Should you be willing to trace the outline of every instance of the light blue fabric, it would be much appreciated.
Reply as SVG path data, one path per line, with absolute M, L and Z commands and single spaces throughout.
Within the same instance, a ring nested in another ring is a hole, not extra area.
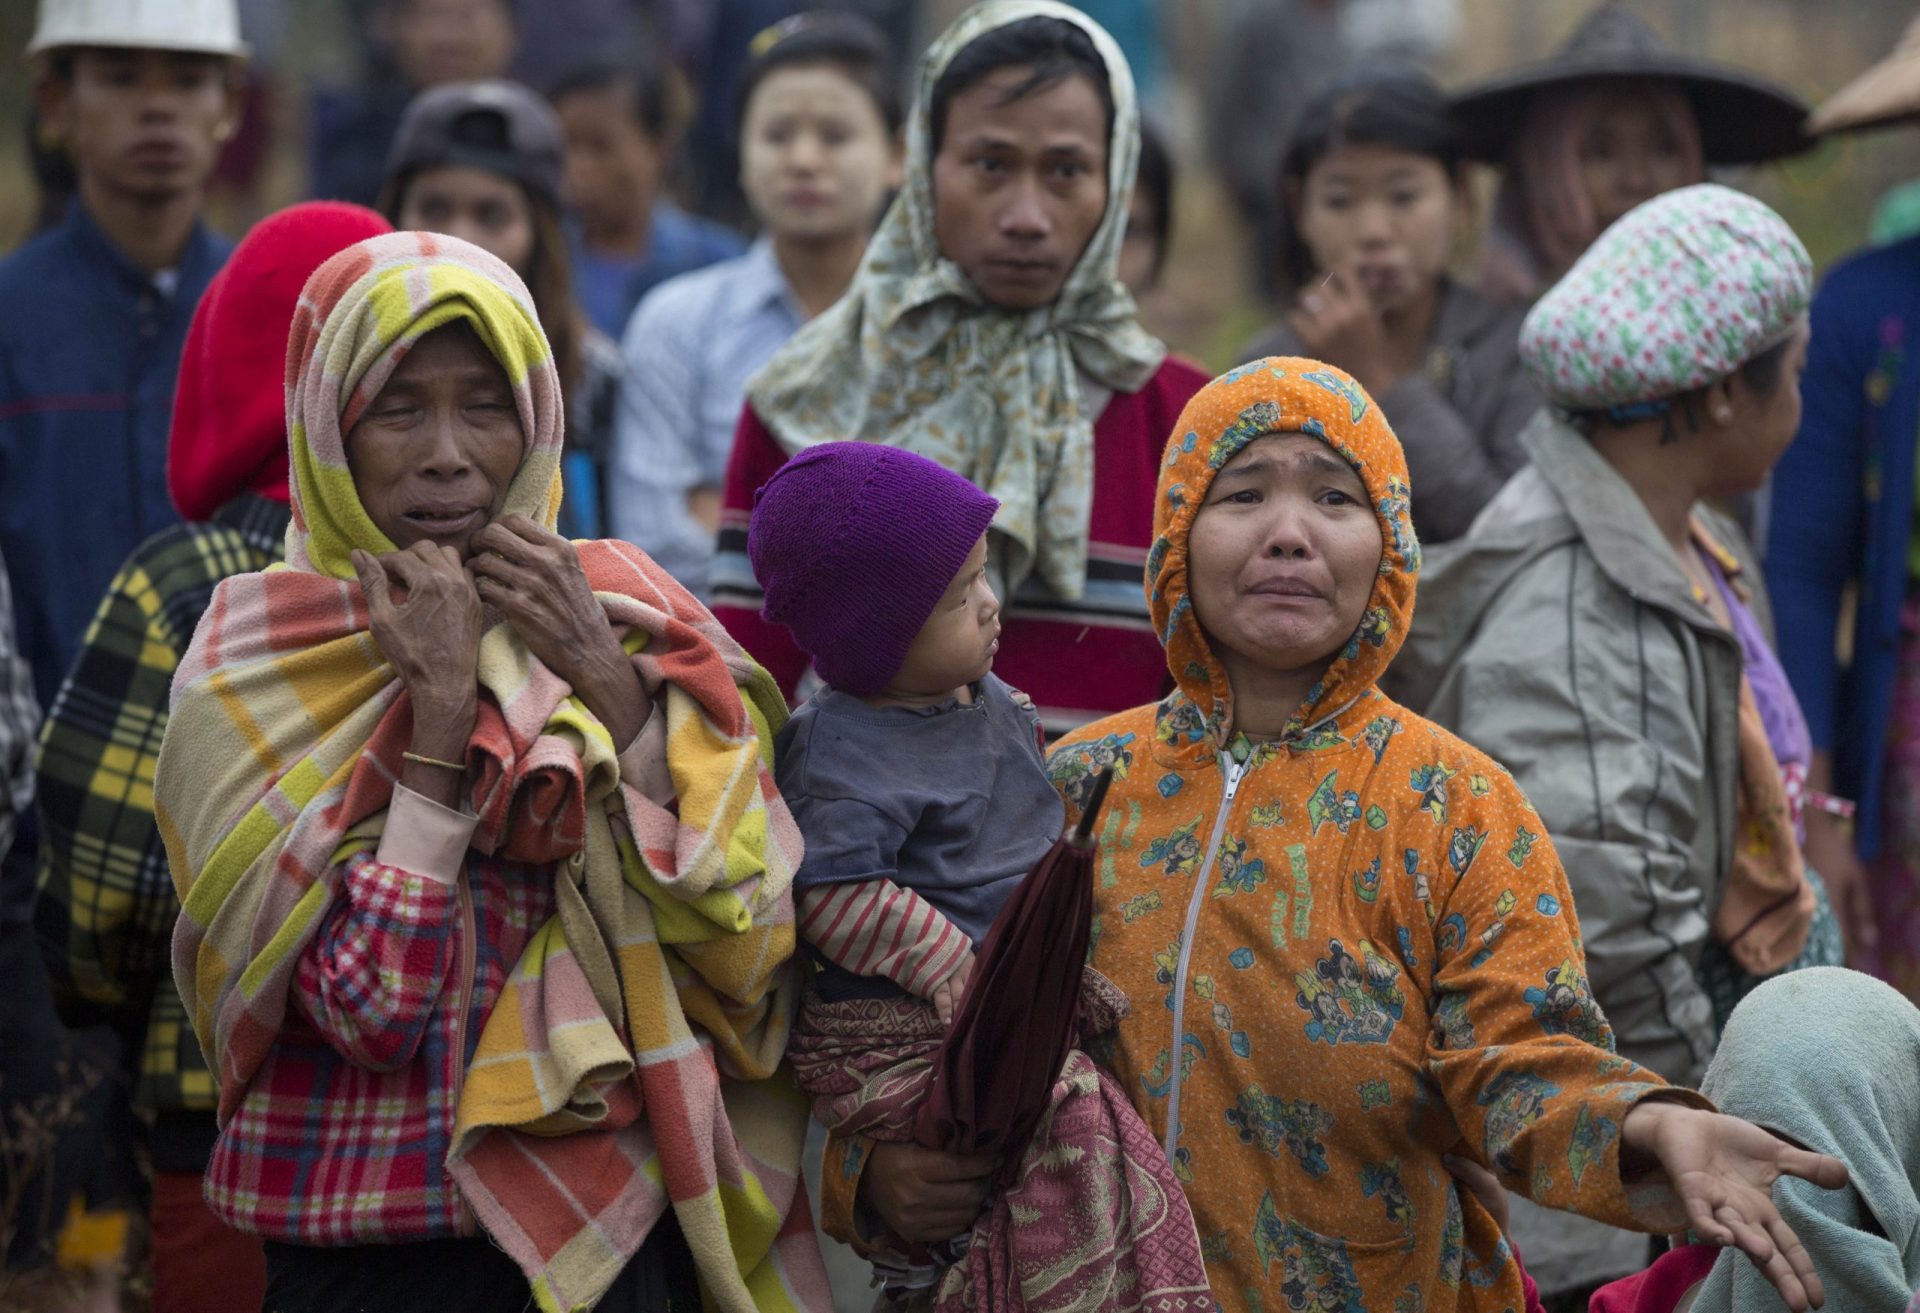
M 743 256 L 669 281 L 647 297 L 633 316 L 622 345 L 630 377 L 616 418 L 613 451 L 607 474 L 612 535 L 637 544 L 690 591 L 706 598 L 714 537 L 688 513 L 687 498 L 696 488 L 721 488 L 748 380 L 804 322 L 804 316 L 765 238 Z
M 1864 1313 L 1898 1313 L 1920 1285 L 1920 1022 L 1920 1011 L 1894 989 L 1863 974 L 1832 967 L 1818 967 L 1784 974 L 1756 988 L 1734 1011 L 1701 1088 L 1722 1109 L 1847 1162 L 1852 1182 L 1831 1192 L 1792 1177 L 1776 1183 L 1773 1193 L 1782 1215 L 1806 1247 L 1825 1287 L 1826 1308 Z M 1768 1313 L 1788 1307 L 1752 1262 L 1736 1250 L 1722 1252 L 1693 1306 L 1693 1313 Z
M 739 256 L 747 243 L 736 231 L 708 219 L 690 215 L 668 202 L 660 202 L 651 213 L 647 253 L 638 259 L 610 257 L 589 250 L 576 231 L 570 232 L 570 258 L 576 295 L 590 323 L 611 338 L 619 339 L 636 307 L 646 295 L 672 278 Z

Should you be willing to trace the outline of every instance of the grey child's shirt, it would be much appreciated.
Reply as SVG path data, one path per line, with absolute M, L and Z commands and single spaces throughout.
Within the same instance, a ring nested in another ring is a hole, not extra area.
M 776 779 L 806 845 L 794 893 L 816 886 L 887 879 L 927 900 L 979 946 L 1008 896 L 1059 835 L 1064 816 L 1062 802 L 1046 777 L 1037 716 L 991 673 L 975 687 L 971 706 L 952 700 L 931 708 L 873 707 L 850 695 L 827 688 L 797 710 L 776 740 Z M 815 984 L 825 999 L 896 996 L 904 992 L 889 979 L 854 975 L 817 957 L 824 969 Z

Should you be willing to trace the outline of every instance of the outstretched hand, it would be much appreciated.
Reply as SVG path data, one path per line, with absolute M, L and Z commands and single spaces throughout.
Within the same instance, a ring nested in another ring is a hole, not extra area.
M 1633 1108 L 1622 1127 L 1621 1172 L 1632 1214 L 1651 1230 L 1667 1232 L 1690 1230 L 1703 1242 L 1737 1247 L 1753 1261 L 1794 1311 L 1822 1307 L 1824 1289 L 1807 1250 L 1781 1216 L 1772 1197 L 1772 1185 L 1783 1176 L 1800 1177 L 1828 1190 L 1844 1186 L 1849 1179 L 1846 1165 L 1835 1158 L 1796 1147 L 1743 1119 L 1663 1101 L 1644 1101 Z

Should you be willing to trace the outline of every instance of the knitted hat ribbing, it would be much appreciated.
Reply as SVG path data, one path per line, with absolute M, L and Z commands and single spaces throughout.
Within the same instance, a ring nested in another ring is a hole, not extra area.
M 828 685 L 859 696 L 878 694 L 898 672 L 914 639 L 988 527 L 999 503 L 962 477 L 919 455 L 879 443 L 835 442 L 812 447 L 790 460 L 757 492 L 748 541 L 749 558 L 765 596 L 762 618 L 787 626 Z

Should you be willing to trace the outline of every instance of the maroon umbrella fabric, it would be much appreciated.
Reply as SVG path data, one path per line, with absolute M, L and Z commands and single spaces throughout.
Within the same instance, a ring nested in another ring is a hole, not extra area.
M 966 993 L 934 1063 L 932 1082 L 914 1123 L 914 1138 L 920 1145 L 953 1153 L 1000 1156 L 1003 1172 L 1012 1170 L 1048 1106 L 1053 1085 L 1073 1045 L 1092 914 L 1093 831 L 1112 776 L 1109 769 L 1098 778 L 1078 826 L 1054 844 L 1001 909 L 979 953 Z

